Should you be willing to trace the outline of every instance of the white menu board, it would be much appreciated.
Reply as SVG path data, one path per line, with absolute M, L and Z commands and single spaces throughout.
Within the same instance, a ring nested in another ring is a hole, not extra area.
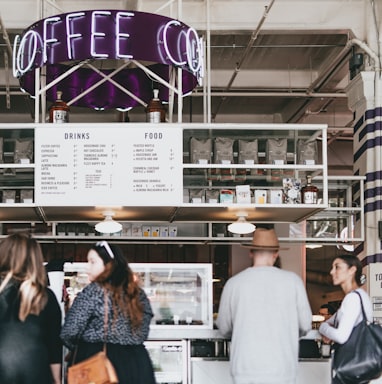
M 54 206 L 126 205 L 132 206 L 171 205 L 182 204 L 182 131 L 168 126 L 142 124 L 142 126 L 116 126 L 104 124 L 97 126 L 78 124 L 66 124 L 59 127 L 48 125 L 36 128 L 35 133 L 35 157 L 36 167 L 35 200 L 37 205 Z
M 374 321 L 378 322 L 378 323 L 382 324 L 382 263 L 370 263 L 369 266 L 369 278 L 368 276 L 369 284 L 369 294 L 372 301 L 373 307 L 373 311 Z

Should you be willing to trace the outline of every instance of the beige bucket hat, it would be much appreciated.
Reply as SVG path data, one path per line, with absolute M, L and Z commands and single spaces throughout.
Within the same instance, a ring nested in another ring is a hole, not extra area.
M 245 243 L 241 244 L 242 247 L 260 250 L 278 251 L 280 247 L 279 246 L 279 242 L 276 233 L 274 229 L 258 228 L 254 232 L 253 237 L 251 243 Z

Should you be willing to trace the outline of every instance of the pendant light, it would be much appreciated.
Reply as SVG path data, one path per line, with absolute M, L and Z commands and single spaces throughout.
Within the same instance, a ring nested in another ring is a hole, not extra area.
M 246 221 L 246 217 L 249 216 L 245 213 L 238 213 L 237 216 L 238 216 L 238 220 L 228 225 L 228 231 L 235 234 L 249 234 L 254 232 L 256 228 L 257 227 L 253 224 Z
M 122 229 L 122 225 L 118 222 L 113 220 L 112 217 L 114 216 L 114 212 L 110 211 L 106 211 L 102 213 L 105 217 L 104 220 L 100 222 L 95 225 L 95 229 L 97 232 L 104 233 L 113 233 L 120 232 Z

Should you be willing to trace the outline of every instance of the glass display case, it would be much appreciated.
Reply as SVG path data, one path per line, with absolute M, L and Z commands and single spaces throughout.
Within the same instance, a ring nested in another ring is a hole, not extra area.
M 131 263 L 130 266 L 138 278 L 150 301 L 154 314 L 150 328 L 177 327 L 183 328 L 213 329 L 212 283 L 212 264 L 180 263 Z M 66 288 L 69 295 L 70 301 L 89 283 L 86 273 L 86 263 L 65 263 L 64 267 Z
M 181 340 L 177 341 L 148 341 L 144 343 L 148 351 L 153 364 L 156 382 L 159 384 L 170 383 L 187 383 L 188 370 L 187 367 L 187 340 Z
M 184 327 L 188 328 L 192 327 L 212 329 L 213 325 L 212 300 L 212 264 L 172 263 L 168 264 L 142 263 L 132 263 L 131 267 L 139 279 L 142 287 L 145 291 L 150 300 L 154 314 L 151 326 L 152 328 L 173 326 Z

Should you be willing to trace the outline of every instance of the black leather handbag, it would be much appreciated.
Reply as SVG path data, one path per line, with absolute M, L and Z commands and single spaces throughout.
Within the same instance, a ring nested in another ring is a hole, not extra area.
M 361 296 L 358 291 L 354 291 L 360 297 L 363 319 L 353 330 L 347 342 L 343 344 L 335 344 L 334 349 L 334 355 L 332 364 L 333 374 L 337 381 L 346 384 L 365 384 L 372 380 L 376 379 L 382 375 L 382 326 L 377 324 L 368 322 L 365 313 Z

